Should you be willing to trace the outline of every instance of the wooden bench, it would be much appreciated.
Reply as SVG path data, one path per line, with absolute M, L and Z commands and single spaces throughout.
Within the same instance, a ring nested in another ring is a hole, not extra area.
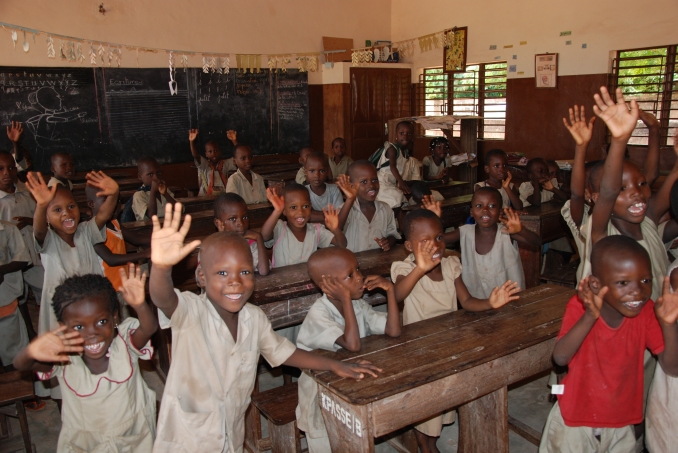
M 298 383 L 291 384 L 282 386 L 252 395 L 251 403 L 258 411 L 262 415 L 267 419 L 269 431 L 268 442 L 260 442 L 259 451 L 270 449 L 274 453 L 298 453 L 302 452 L 300 441 L 301 436 L 297 427 L 295 410 L 298 404 Z
M 12 371 L 0 374 L 0 406 L 15 404 L 20 424 L 25 452 L 33 452 L 34 448 L 32 446 L 27 417 L 23 402 L 33 400 L 35 396 L 30 372 Z M 8 444 L 14 440 L 3 440 L 3 444 Z M 21 448 L 17 444 L 16 449 Z

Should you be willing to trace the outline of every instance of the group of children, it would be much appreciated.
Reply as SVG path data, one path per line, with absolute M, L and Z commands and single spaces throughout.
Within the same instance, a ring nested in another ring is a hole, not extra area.
M 539 248 L 542 239 L 522 226 L 518 210 L 552 200 L 566 201 L 562 213 L 571 228 L 582 263 L 577 295 L 569 301 L 554 351 L 554 362 L 570 367 L 542 435 L 540 452 L 633 452 L 642 431 L 633 427 L 646 420 L 645 443 L 652 453 L 672 450 L 677 440 L 673 425 L 678 418 L 675 377 L 678 373 L 678 299 L 672 289 L 665 246 L 677 236 L 675 221 L 661 222 L 669 208 L 669 192 L 678 178 L 678 162 L 656 194 L 651 195 L 646 176 L 624 158 L 625 146 L 640 114 L 634 101 L 629 108 L 618 90 L 616 104 L 602 88 L 593 111 L 605 122 L 613 138 L 605 160 L 588 168 L 584 161 L 593 125 L 575 105 L 566 126 L 577 143 L 570 187 L 563 187 L 543 159 L 531 159 L 527 168 L 530 180 L 515 188 L 505 152 L 496 149 L 485 154 L 486 179 L 476 185 L 470 206 L 473 223 L 445 233 L 440 202 L 428 188 L 408 181 L 447 179 L 447 141 L 434 139 L 422 169 L 409 157 L 413 128 L 408 122 L 397 125 L 397 143 L 386 143 L 370 160 L 350 162 L 343 139 L 333 141 L 334 158 L 310 150 L 302 151 L 303 178 L 281 189 L 265 188 L 261 177 L 251 171 L 253 151 L 228 132 L 236 148 L 233 159 L 222 160 L 217 143 L 208 142 L 204 158 L 194 148 L 198 130 L 190 130 L 191 151 L 201 174 L 201 194 L 218 194 L 214 204 L 216 233 L 201 240 L 185 241 L 192 221 L 161 180 L 161 167 L 152 158 L 138 161 L 143 185 L 132 201 L 135 217 L 153 219 L 152 237 L 137 237 L 115 220 L 120 211 L 117 183 L 100 171 L 87 174 L 87 194 L 93 218 L 81 223 L 79 208 L 67 184 L 74 167 L 64 155 L 52 161 L 56 184 L 46 184 L 41 174 L 27 173 L 26 191 L 17 189 L 17 162 L 23 157 L 17 145 L 12 153 L 0 152 L 0 277 L 0 358 L 3 364 L 34 371 L 52 387 L 52 398 L 64 400 L 58 451 L 92 451 L 112 443 L 120 451 L 243 451 L 245 414 L 254 387 L 259 353 L 274 367 L 282 365 L 333 372 L 342 377 L 359 379 L 380 374 L 379 364 L 338 362 L 309 352 L 316 349 L 360 351 L 362 338 L 371 335 L 400 336 L 401 326 L 457 311 L 457 300 L 468 311 L 495 310 L 518 298 L 525 281 L 517 243 Z M 307 262 L 309 276 L 323 293 L 312 305 L 293 342 L 275 332 L 263 311 L 249 302 L 257 274 L 266 275 L 272 268 Z M 155 396 L 141 377 L 137 360 L 151 358 L 150 338 L 158 327 L 172 329 L 172 361 L 156 423 Z M 298 427 L 305 432 L 310 452 L 331 451 L 313 380 L 303 373 L 299 380 Z M 29 344 L 18 307 L 29 269 L 42 268 L 39 336 Z M 390 279 L 361 273 L 355 253 L 374 249 L 391 250 L 399 240 L 409 256 L 392 264 Z M 418 422 L 414 427 L 420 452 L 435 452 L 443 424 L 455 421 L 452 411 Z M 202 293 L 175 290 L 171 269 L 200 246 L 196 279 Z M 248 205 L 269 200 L 274 210 L 259 232 L 249 228 Z M 128 262 L 150 257 L 152 266 L 147 288 L 159 316 L 155 317 L 146 301 L 146 272 Z M 375 310 L 361 296 L 376 289 L 386 294 L 386 311 Z M 419 206 L 396 222 L 392 207 L 406 202 L 408 194 Z M 134 255 L 124 255 L 124 241 L 151 247 Z M 121 301 L 133 309 L 137 317 L 121 316 Z M 643 389 L 651 380 L 646 415 Z M 12 125 L 7 134 L 16 140 L 20 125 Z M 644 354 L 647 348 L 658 357 L 658 365 Z M 462 259 L 446 247 L 458 244 Z

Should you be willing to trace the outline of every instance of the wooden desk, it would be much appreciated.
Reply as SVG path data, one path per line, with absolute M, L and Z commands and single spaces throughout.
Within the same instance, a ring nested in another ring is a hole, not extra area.
M 561 214 L 562 203 L 552 201 L 541 204 L 541 206 L 529 206 L 520 211 L 520 216 L 523 226 L 539 235 L 542 240 L 542 244 L 547 243 L 568 235 L 569 229 Z M 519 250 L 525 276 L 526 287 L 531 288 L 537 286 L 540 282 L 539 278 L 541 273 L 541 248 L 531 247 L 523 244 L 519 244 Z
M 429 189 L 438 191 L 446 199 L 460 196 L 464 195 L 473 194 L 473 186 L 470 182 L 460 181 L 448 181 L 447 183 L 443 183 L 439 181 L 429 182 Z
M 495 311 L 472 313 L 463 310 L 403 327 L 401 337 L 393 338 L 381 335 L 361 339 L 361 351 L 357 353 L 321 351 L 316 353 L 344 361 L 366 359 L 383 369 L 378 378 L 367 377 L 361 381 L 340 378 L 331 372 L 313 372 L 306 370 L 318 383 L 318 396 L 333 452 L 374 452 L 374 439 L 456 407 L 459 413 L 459 452 L 508 453 L 508 415 L 507 386 L 547 370 L 552 366 L 551 355 L 567 302 L 574 293 L 553 285 L 544 285 L 521 293 L 521 299 Z
M 272 181 L 281 181 L 284 183 L 290 183 L 295 181 L 296 176 L 298 172 L 298 168 L 295 169 L 266 174 L 262 175 L 268 186 Z
M 446 199 L 441 202 L 442 214 L 441 220 L 444 228 L 455 227 L 465 224 L 467 219 L 470 214 L 470 209 L 472 194 Z M 419 206 L 411 205 L 402 208 L 403 212 L 408 212 L 417 209 Z

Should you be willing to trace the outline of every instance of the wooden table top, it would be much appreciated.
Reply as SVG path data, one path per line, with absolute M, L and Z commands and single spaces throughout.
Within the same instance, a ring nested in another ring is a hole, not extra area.
M 448 198 L 440 202 L 443 210 L 447 207 L 448 208 L 453 206 L 466 204 L 470 204 L 473 195 L 469 194 L 467 195 L 463 195 L 458 197 Z M 401 209 L 404 211 L 410 211 L 415 210 L 420 207 L 416 205 L 406 205 Z
M 524 208 L 518 212 L 521 218 L 526 219 L 536 219 L 544 217 L 550 215 L 561 215 L 561 210 L 564 204 L 560 202 L 554 201 L 550 201 L 541 204 L 541 206 L 532 205 Z
M 520 293 L 520 299 L 499 309 L 475 313 L 462 310 L 438 317 L 404 326 L 399 338 L 391 338 L 385 335 L 376 335 L 362 339 L 361 352 L 351 353 L 342 349 L 335 353 L 328 351 L 314 351 L 320 354 L 344 361 L 364 359 L 383 369 L 378 378 L 367 377 L 360 381 L 341 378 L 330 372 L 310 371 L 316 381 L 337 396 L 352 404 L 363 405 L 398 394 L 469 369 L 549 340 L 555 337 L 559 332 L 567 301 L 574 295 L 576 291 L 553 285 L 543 285 Z

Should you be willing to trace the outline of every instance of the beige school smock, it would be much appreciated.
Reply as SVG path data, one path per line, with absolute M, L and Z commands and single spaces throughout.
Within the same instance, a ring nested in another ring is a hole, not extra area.
M 307 186 L 310 196 L 311 204 L 314 210 L 319 211 L 331 204 L 333 207 L 337 208 L 343 204 L 344 200 L 341 191 L 336 184 L 326 183 L 326 189 L 324 194 L 320 196 L 316 195 L 312 190 L 310 186 Z
M 586 255 L 586 246 L 584 237 L 583 237 L 580 229 L 587 221 L 590 215 L 589 213 L 590 209 L 588 205 L 584 205 L 584 209 L 580 227 L 577 226 L 572 217 L 571 210 L 571 200 L 567 200 L 561 210 L 561 214 L 570 230 L 575 242 L 579 256 L 582 257 Z M 578 283 L 582 277 L 584 259 L 583 261 L 582 259 L 576 273 L 576 282 Z
M 302 185 L 306 183 L 306 178 L 305 171 L 304 167 L 301 167 L 298 171 L 295 177 L 295 182 Z
M 226 192 L 236 193 L 241 196 L 248 205 L 251 204 L 262 203 L 267 201 L 264 179 L 259 175 L 251 171 L 252 181 L 251 185 L 239 169 L 228 179 L 227 183 Z
M 403 326 L 446 314 L 457 310 L 457 301 L 455 281 L 462 273 L 462 265 L 457 257 L 451 256 L 441 259 L 441 268 L 444 280 L 439 282 L 431 280 L 427 275 L 421 278 L 404 301 L 403 316 Z M 413 426 L 419 431 L 429 436 L 436 437 L 440 436 L 443 424 L 452 424 L 455 420 L 455 411 L 449 411 Z M 391 271 L 391 278 L 394 283 L 399 276 L 408 276 L 416 267 L 414 254 L 410 254 L 404 261 L 397 261 L 392 264 Z
M 511 207 L 510 199 L 506 190 L 503 186 L 499 189 L 497 189 L 500 193 L 502 197 L 502 209 Z M 478 187 L 490 187 L 485 180 L 475 184 L 474 189 Z M 510 189 L 514 189 L 514 184 L 509 182 Z M 532 191 L 528 196 L 532 194 Z
M 0 219 L 8 222 L 17 223 L 13 218 L 16 217 L 25 217 L 34 218 L 36 207 L 36 203 L 29 192 L 21 191 L 15 186 L 15 193 L 10 193 L 0 190 Z M 20 230 L 21 235 L 28 251 L 31 257 L 31 261 L 34 266 L 41 266 L 40 257 L 35 249 L 33 237 L 33 226 L 29 225 Z
M 344 174 L 348 174 L 348 170 L 349 166 L 353 163 L 353 159 L 346 155 L 345 154 L 337 165 L 335 162 L 333 156 L 328 158 L 329 162 L 329 166 L 334 179 L 338 178 L 339 175 Z
M 51 188 L 54 185 L 61 185 L 68 188 L 68 189 L 72 191 L 73 189 L 73 183 L 69 180 L 67 180 L 68 185 L 67 186 L 60 180 L 53 176 L 48 182 L 47 186 Z
M 148 452 L 152 451 L 156 430 L 156 393 L 149 389 L 142 377 L 137 360 L 150 360 L 153 352 L 150 341 L 140 350 L 136 350 L 130 335 L 140 326 L 136 318 L 128 318 L 118 326 L 118 332 L 109 349 L 109 367 L 105 373 L 93 375 L 79 355 L 72 355 L 70 364 L 54 366 L 50 373 L 38 373 L 42 380 L 57 377 L 63 390 L 62 425 L 57 447 L 57 452 L 74 452 L 117 453 Z
M 384 144 L 384 150 L 376 166 L 380 186 L 376 199 L 385 203 L 392 208 L 400 207 L 406 199 L 403 193 L 397 185 L 397 181 L 390 168 L 389 160 L 386 151 L 393 145 L 398 151 L 398 147 L 387 141 Z M 411 156 L 405 157 L 403 152 L 397 152 L 396 167 L 403 180 L 407 181 L 414 180 L 421 180 L 420 166 L 421 164 L 417 159 Z
M 485 255 L 478 254 L 476 248 L 475 225 L 464 225 L 459 228 L 460 234 L 460 245 L 463 263 L 462 279 L 470 294 L 476 298 L 485 299 L 489 298 L 494 288 L 499 287 L 508 280 L 518 282 L 520 289 L 525 289 L 525 279 L 517 244 L 511 240 L 510 235 L 502 232 L 502 224 L 497 224 L 497 231 L 492 249 Z
M 132 209 L 135 215 L 137 221 L 151 219 L 147 215 L 148 206 L 150 199 L 150 191 L 138 190 L 133 195 Z M 165 212 L 165 208 L 167 204 L 167 200 L 165 196 L 161 194 L 160 196 L 160 200 L 156 201 L 156 214 L 159 219 L 164 218 Z M 174 199 L 174 194 L 167 188 L 167 193 Z
M 14 358 L 22 349 L 28 345 L 28 336 L 25 324 L 17 306 L 12 314 L 0 318 L 0 361 L 6 366 L 11 364 Z M 5 265 L 14 262 L 30 262 L 30 256 L 26 248 L 22 237 L 15 225 L 10 222 L 0 221 L 0 265 Z M 4 279 L 0 286 L 0 307 L 6 307 L 16 301 L 23 293 L 24 285 L 21 271 L 4 274 Z
M 200 155 L 198 159 L 194 158 L 194 161 L 197 167 L 199 183 L 199 196 L 205 196 L 212 178 L 213 171 L 210 161 Z M 218 166 L 223 161 L 223 166 L 221 172 L 227 181 L 229 172 L 238 170 L 232 158 L 229 158 L 217 163 Z M 214 173 L 215 178 L 213 184 L 213 192 L 218 193 L 227 191 L 221 178 L 215 168 Z
M 345 319 L 324 293 L 323 296 L 317 299 L 311 307 L 300 328 L 297 340 L 297 347 L 303 350 L 310 351 L 316 349 L 336 351 L 341 348 L 335 341 L 344 334 L 345 324 Z M 298 382 L 299 401 L 296 411 L 296 415 L 299 429 L 305 431 L 308 437 L 316 439 L 323 437 L 327 439 L 327 449 L 321 448 L 316 451 L 329 451 L 329 442 L 317 395 L 317 384 L 308 374 L 302 373 Z M 384 334 L 387 320 L 387 313 L 375 311 L 364 299 L 352 300 L 353 307 L 357 322 L 360 338 L 378 334 Z
M 384 238 L 390 236 L 401 239 L 397 229 L 393 210 L 385 203 L 375 200 L 375 213 L 370 223 L 360 209 L 359 205 L 360 201 L 356 200 L 351 208 L 344 227 L 344 233 L 347 239 L 347 248 L 355 253 L 362 251 L 376 249 L 380 248 L 374 238 Z
M 289 229 L 286 221 L 278 220 L 274 228 L 273 237 L 273 247 L 272 268 L 307 262 L 311 254 L 319 248 L 325 248 L 330 246 L 333 239 L 334 235 L 322 225 L 317 223 L 306 223 L 306 234 L 303 242 L 299 242 L 295 236 Z
M 423 158 L 422 163 L 423 167 L 428 167 L 429 171 L 428 177 L 435 177 L 439 175 L 445 168 L 449 168 L 451 165 L 451 161 L 450 156 L 447 156 L 442 160 L 440 166 L 436 165 L 434 160 L 432 156 L 429 155 Z
M 534 188 L 531 182 L 528 181 L 521 184 L 519 188 L 519 197 L 523 203 L 523 207 L 527 207 L 531 205 L 527 199 L 530 196 L 534 194 Z M 550 201 L 554 197 L 554 193 L 548 190 L 542 189 L 541 192 L 541 202 L 544 203 Z M 559 188 L 560 186 L 555 178 L 550 180 L 554 187 Z
M 175 289 L 178 299 L 178 304 L 170 320 L 159 310 L 159 320 L 161 328 L 172 327 L 172 362 L 165 386 L 158 421 L 154 453 L 189 453 L 202 452 L 217 453 L 222 452 L 239 453 L 243 451 L 245 412 L 248 408 L 255 381 L 259 354 L 263 354 L 272 367 L 281 366 L 297 349 L 291 342 L 275 334 L 268 319 L 261 309 L 249 303 L 245 304 L 239 313 L 238 320 L 237 339 L 233 338 L 228 328 L 204 293 L 199 296 L 190 292 L 181 292 Z

